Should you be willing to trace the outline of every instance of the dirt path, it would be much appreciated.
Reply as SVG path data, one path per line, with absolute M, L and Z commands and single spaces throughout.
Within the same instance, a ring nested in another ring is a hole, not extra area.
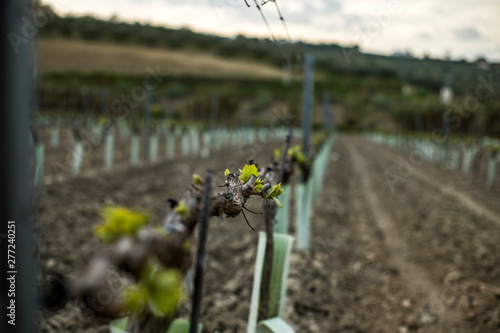
M 352 159 L 354 170 L 354 177 L 359 180 L 359 185 L 363 190 L 364 199 L 367 203 L 366 207 L 372 215 L 372 219 L 383 234 L 383 240 L 389 249 L 390 259 L 401 273 L 402 282 L 411 294 L 425 303 L 429 304 L 430 308 L 438 317 L 438 321 L 436 329 L 441 332 L 449 332 L 459 330 L 465 332 L 471 331 L 471 327 L 464 321 L 459 312 L 451 308 L 440 306 L 440 297 L 443 287 L 435 283 L 426 271 L 426 268 L 412 262 L 408 257 L 412 250 L 402 238 L 398 229 L 398 224 L 394 222 L 389 212 L 385 210 L 380 200 L 375 191 L 370 177 L 374 173 L 369 173 L 366 166 L 369 162 L 361 155 L 356 147 L 351 142 L 347 142 L 347 146 Z
M 428 164 L 422 166 L 423 160 L 417 155 L 412 153 L 386 149 L 378 149 L 380 154 L 379 157 L 383 156 L 386 160 L 396 161 L 400 170 L 393 170 L 393 175 L 397 173 L 404 178 L 410 178 L 414 176 L 443 193 L 451 197 L 459 203 L 466 207 L 476 214 L 484 217 L 500 225 L 500 211 L 498 203 L 500 193 L 498 193 L 493 189 L 486 189 L 479 180 L 477 183 L 471 183 L 471 179 L 465 179 L 459 172 L 455 172 L 442 167 L 443 166 Z
M 373 185 L 371 193 L 377 195 L 384 210 L 389 213 L 396 226 L 398 237 L 403 240 L 409 250 L 406 260 L 415 263 L 428 273 L 429 278 L 439 289 L 438 297 L 429 304 L 437 314 L 457 310 L 464 321 L 472 325 L 470 329 L 464 328 L 458 331 L 496 332 L 500 330 L 498 317 L 500 312 L 499 299 L 500 260 L 493 253 L 499 253 L 500 228 L 495 220 L 498 208 L 495 204 L 498 199 L 493 191 L 481 190 L 479 184 L 463 181 L 457 181 L 458 175 L 445 169 L 426 163 L 412 166 L 406 173 L 401 171 L 401 157 L 410 160 L 410 155 L 366 142 L 358 138 L 349 138 L 347 145 L 353 144 L 365 160 L 366 171 Z M 388 171 L 393 174 L 405 175 L 403 181 L 393 184 L 389 184 L 386 177 Z
M 452 197 L 472 211 L 477 214 L 483 216 L 496 223 L 500 226 L 500 215 L 487 208 L 480 204 L 475 200 L 465 193 L 457 189 L 456 187 L 444 184 L 435 178 L 427 175 L 420 171 L 416 170 L 415 175 L 430 185 L 441 191 L 443 193 Z

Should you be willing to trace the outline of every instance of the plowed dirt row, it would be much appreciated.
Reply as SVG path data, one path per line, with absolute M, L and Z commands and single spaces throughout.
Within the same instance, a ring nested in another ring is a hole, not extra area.
M 366 167 L 367 163 L 365 159 L 360 155 L 359 151 L 350 144 L 349 147 L 349 153 L 352 157 L 354 166 L 361 186 L 364 190 L 364 196 L 367 204 L 367 208 L 372 212 L 373 219 L 376 225 L 384 235 L 383 239 L 388 248 L 391 260 L 396 266 L 401 275 L 404 284 L 409 293 L 418 298 L 426 303 L 439 302 L 442 287 L 432 281 L 426 269 L 408 259 L 411 254 L 412 250 L 401 236 L 401 234 L 398 230 L 399 225 L 392 218 L 381 204 L 380 199 L 374 190 Z M 436 327 L 441 331 L 463 330 L 465 327 L 469 332 L 472 328 L 462 320 L 461 315 L 451 308 L 442 306 L 436 314 L 440 316 Z
M 288 301 L 284 318 L 299 332 L 498 332 L 500 328 L 500 263 L 497 255 L 500 251 L 500 227 L 485 215 L 463 204 L 456 196 L 444 192 L 415 176 L 417 172 L 455 189 L 480 206 L 497 215 L 499 211 L 495 204 L 498 194 L 466 181 L 457 182 L 458 176 L 436 166 L 423 164 L 414 167 L 414 173 L 395 184 L 392 191 L 385 177 L 386 172 L 397 172 L 399 154 L 408 159 L 403 153 L 350 136 L 340 136 L 334 146 L 322 190 L 312 212 L 312 242 L 310 251 L 293 252 L 290 270 Z M 171 197 L 180 197 L 189 183 L 193 172 L 202 173 L 209 168 L 218 174 L 217 182 L 223 183 L 222 174 L 228 162 L 244 164 L 250 157 L 262 165 L 268 162 L 274 147 L 281 145 L 265 143 L 252 150 L 255 156 L 247 156 L 250 149 L 227 150 L 216 154 L 206 161 L 198 158 L 185 158 L 148 167 L 122 170 L 96 177 L 80 177 L 44 187 L 38 209 L 39 219 L 37 223 L 41 279 L 46 281 L 57 272 L 71 279 L 79 274 L 92 254 L 100 248 L 92 233 L 93 227 L 100 222 L 99 211 L 107 202 L 150 211 L 154 223 L 160 224 L 167 210 L 166 200 Z M 222 221 L 212 220 L 209 233 L 206 277 L 202 310 L 203 332 L 245 332 L 253 274 L 257 237 L 241 217 Z M 106 332 L 108 320 L 96 318 L 74 301 L 67 301 L 60 309 L 40 310 L 40 332 Z M 261 215 L 252 215 L 248 219 L 256 229 L 264 229 Z M 260 211 L 262 205 L 254 202 L 250 209 Z M 187 317 L 188 307 L 184 306 L 179 315 Z
M 495 191 L 479 191 L 477 184 L 469 184 L 470 191 L 464 182 L 457 186 L 454 180 L 455 174 L 431 165 L 416 163 L 406 165 L 405 172 L 399 172 L 405 179 L 399 182 L 391 190 L 391 181 L 387 172 L 394 174 L 402 170 L 399 157 L 403 157 L 409 162 L 412 158 L 406 153 L 391 151 L 384 147 L 362 142 L 358 139 L 354 139 L 349 142 L 360 148 L 360 152 L 364 157 L 367 168 L 366 174 L 371 175 L 374 185 L 369 193 L 381 198 L 380 205 L 384 211 L 389 213 L 394 224 L 390 233 L 392 238 L 396 237 L 403 242 L 408 253 L 406 260 L 412 265 L 417 265 L 424 274 L 429 277 L 432 284 L 428 286 L 428 294 L 433 295 L 429 304 L 438 318 L 440 325 L 454 321 L 447 313 L 454 311 L 466 325 L 457 331 L 495 332 L 499 330 L 500 299 L 498 257 L 494 254 L 499 252 L 500 229 L 497 223 L 499 209 L 493 206 L 491 200 L 499 199 Z M 432 290 L 436 286 L 440 289 L 438 295 Z M 413 276 L 416 280 L 421 274 Z M 483 199 L 489 195 L 488 200 Z

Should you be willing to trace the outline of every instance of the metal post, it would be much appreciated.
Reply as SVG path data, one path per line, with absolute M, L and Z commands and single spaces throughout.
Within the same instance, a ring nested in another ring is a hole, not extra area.
M 303 87 L 303 103 L 302 107 L 303 115 L 302 123 L 303 129 L 303 139 L 304 153 L 308 158 L 310 153 L 309 151 L 311 128 L 311 122 L 313 103 L 314 77 L 313 76 L 314 56 L 310 54 L 305 54 L 305 73 Z
M 143 158 L 145 163 L 149 162 L 150 156 L 150 147 L 151 125 L 151 91 L 147 89 L 146 88 L 145 109 L 145 122 L 143 142 Z
M 416 113 L 418 114 L 415 114 L 415 131 L 419 133 L 423 131 L 423 126 L 422 115 L 420 113 Z
M 110 117 L 111 113 L 111 111 L 109 105 L 109 95 L 107 90 L 105 88 L 101 93 L 101 112 L 100 110 L 101 115 L 105 116 Z
M 324 92 L 323 95 L 323 113 L 322 117 L 323 123 L 323 128 L 325 131 L 328 130 L 333 130 L 335 126 L 335 123 L 333 114 L 331 110 L 329 96 L 328 92 Z
M 210 215 L 212 183 L 213 181 L 214 175 L 212 171 L 207 171 L 204 183 L 202 207 L 200 218 L 200 225 L 195 272 L 194 292 L 192 298 L 192 311 L 190 321 L 190 326 L 189 333 L 197 333 L 200 316 L 203 288 L 204 272 L 206 264 L 206 242 L 208 234 L 209 223 Z
M 442 116 L 443 131 L 444 137 L 444 145 L 440 146 L 441 152 L 440 162 L 445 165 L 447 158 L 447 153 L 449 144 L 450 128 L 450 121 L 447 115 L 448 108 L 451 103 L 452 99 L 451 76 L 451 71 L 450 69 L 451 63 L 449 55 L 444 66 L 444 82 L 442 91 L 441 95 L 442 101 L 445 105 L 445 109 Z
M 211 101 L 210 122 L 211 129 L 210 138 L 209 144 L 210 150 L 214 148 L 215 142 L 215 132 L 218 113 L 218 97 L 215 95 L 213 95 Z
M 441 91 L 441 98 L 442 102 L 446 105 L 442 118 L 443 129 L 446 142 L 450 134 L 450 130 L 449 119 L 446 118 L 446 109 L 451 102 L 453 93 L 452 94 L 451 81 L 451 61 L 449 57 L 448 57 L 446 62 L 444 66 L 444 78 L 443 87 Z
M 7 37 L 8 42 L 3 49 L 2 74 L 4 96 L 1 100 L 3 112 L 0 112 L 0 133 L 2 141 L 0 150 L 5 162 L 5 170 L 0 174 L 3 194 L 1 214 L 0 246 L 2 255 L 0 279 L 2 296 L 0 300 L 0 307 L 4 313 L 0 323 L 0 332 L 35 332 L 36 324 L 36 293 L 34 281 L 34 255 L 32 219 L 32 190 L 30 182 L 29 143 L 29 115 L 33 105 L 32 75 L 29 44 L 35 36 L 28 26 L 29 16 L 26 10 L 30 2 L 26 0 L 5 0 L 2 23 L 2 36 Z M 8 253 L 8 246 L 15 241 L 15 253 Z M 7 314 L 15 313 L 15 327 L 7 322 L 14 317 Z M 8 262 L 8 254 L 15 255 L 15 263 Z M 15 305 L 15 310 L 7 309 L 11 304 Z M 15 238 L 11 237 L 13 228 L 15 231 Z M 13 285 L 15 290 L 10 294 Z

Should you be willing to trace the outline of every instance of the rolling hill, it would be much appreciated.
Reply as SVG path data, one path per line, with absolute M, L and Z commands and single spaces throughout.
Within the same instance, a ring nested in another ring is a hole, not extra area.
M 171 50 L 155 47 L 146 47 L 142 45 L 119 44 L 100 41 L 87 41 L 75 39 L 53 38 L 41 38 L 38 43 L 40 73 L 69 71 L 74 72 L 114 72 L 120 74 L 131 74 L 138 75 L 147 73 L 147 66 L 154 68 L 159 67 L 161 72 L 176 75 L 184 75 L 208 77 L 241 78 L 280 79 L 282 75 L 282 69 L 254 61 L 248 61 L 237 59 L 230 59 L 215 55 L 198 51 L 182 50 Z

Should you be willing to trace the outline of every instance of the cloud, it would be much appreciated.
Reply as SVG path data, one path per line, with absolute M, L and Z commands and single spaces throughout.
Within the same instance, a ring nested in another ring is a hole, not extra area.
M 363 18 L 359 15 L 349 14 L 350 15 L 346 15 L 343 17 L 344 27 L 344 28 L 348 30 L 353 28 L 351 27 L 359 27 L 364 22 Z
M 417 37 L 418 39 L 425 40 L 432 40 L 433 38 L 433 36 L 431 34 L 423 32 L 423 33 L 418 34 Z
M 463 28 L 455 30 L 454 29 L 454 33 L 455 37 L 461 40 L 468 41 L 475 41 L 479 40 L 483 38 L 481 34 L 475 28 L 471 27 L 465 27 L 467 28 Z
M 299 24 L 313 24 L 325 21 L 341 13 L 343 6 L 340 1 L 329 1 L 315 0 L 306 2 L 293 0 L 295 1 L 290 1 L 284 6 L 280 6 L 282 13 L 286 20 Z M 270 2 L 267 6 L 273 6 Z
M 284 17 L 293 40 L 358 44 L 374 52 L 392 53 L 396 49 L 412 49 L 416 53 L 421 53 L 425 50 L 432 50 L 433 54 L 442 55 L 447 49 L 455 56 L 470 56 L 471 52 L 482 52 L 489 58 L 499 59 L 500 34 L 495 32 L 500 31 L 500 7 L 497 0 L 456 0 L 452 6 L 447 2 L 437 2 L 433 0 L 408 1 L 404 0 L 278 0 L 277 2 Z M 269 37 L 269 33 L 256 8 L 253 0 L 247 0 L 252 8 L 247 8 L 243 0 L 89 0 L 83 1 L 61 0 L 41 0 L 45 3 L 52 4 L 58 13 L 88 14 L 92 13 L 104 19 L 114 14 L 130 22 L 136 21 L 175 27 L 188 26 L 196 31 L 232 36 L 240 33 L 251 36 Z M 285 34 L 273 3 L 269 2 L 262 8 L 274 34 L 279 38 L 283 38 Z M 376 25 L 380 20 L 380 12 L 390 10 L 389 3 L 401 3 L 401 9 L 399 13 L 393 12 L 388 23 L 377 29 Z M 474 48 L 469 47 L 474 41 Z M 264 0 L 256 0 L 259 4 Z
M 325 7 L 323 10 L 326 12 L 337 12 L 342 11 L 342 10 L 344 7 L 341 1 L 326 1 L 322 3 L 324 3 Z

